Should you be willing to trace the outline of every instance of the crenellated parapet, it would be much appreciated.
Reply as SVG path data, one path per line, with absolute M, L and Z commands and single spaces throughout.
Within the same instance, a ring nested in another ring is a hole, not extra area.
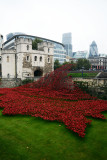
M 38 50 L 44 51 L 46 54 L 50 54 L 53 55 L 54 51 L 53 53 L 54 45 L 55 44 L 48 42 L 40 42 L 42 43 L 38 43 Z
M 19 37 L 21 38 L 16 38 L 15 43 L 15 44 L 19 45 L 17 44 L 30 44 L 31 45 L 32 44 L 32 40 L 28 38 L 27 38 Z
M 32 51 L 32 40 L 28 38 L 27 38 L 19 37 L 21 38 L 16 38 L 15 43 L 15 48 L 17 51 L 17 53 L 22 52 L 27 52 Z
M 1 55 L 6 54 L 15 54 L 16 52 L 16 50 L 11 50 L 13 49 L 9 50 L 2 50 L 2 51 Z
M 53 48 L 54 46 L 54 44 L 49 42 L 45 42 L 47 41 L 39 43 L 38 44 L 38 49 L 39 49 L 43 47 Z

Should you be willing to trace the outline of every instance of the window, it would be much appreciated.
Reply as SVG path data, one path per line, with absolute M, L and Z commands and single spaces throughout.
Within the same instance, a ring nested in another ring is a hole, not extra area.
M 29 61 L 30 59 L 29 55 L 28 57 L 27 55 L 26 60 Z
M 48 47 L 48 54 L 50 50 Z
M 48 59 L 47 60 L 49 64 L 50 62 L 50 57 L 48 55 Z
M 42 61 L 42 57 L 40 55 L 40 61 Z
M 27 50 L 29 50 L 29 45 L 27 45 Z
M 8 78 L 10 78 L 10 74 L 8 72 L 7 77 Z
M 9 56 L 7 56 L 7 62 L 9 62 Z
M 37 61 L 37 56 L 34 56 L 34 61 Z
M 1 55 L 0 57 L 0 62 L 1 60 Z

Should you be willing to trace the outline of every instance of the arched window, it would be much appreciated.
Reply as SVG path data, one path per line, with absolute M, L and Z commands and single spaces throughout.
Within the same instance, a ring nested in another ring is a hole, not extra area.
M 7 56 L 7 62 L 9 62 L 9 56 Z
M 42 61 L 42 57 L 40 55 L 40 63 Z
M 37 61 L 37 56 L 34 56 L 34 61 Z
M 29 50 L 29 45 L 27 45 L 27 50 Z

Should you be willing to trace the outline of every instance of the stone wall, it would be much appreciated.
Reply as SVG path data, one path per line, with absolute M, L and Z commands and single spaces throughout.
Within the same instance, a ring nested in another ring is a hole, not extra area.
M 1 78 L 0 87 L 1 88 L 13 88 L 18 86 L 21 85 L 21 79 L 11 79 L 3 78 L 2 80 Z
M 46 55 L 45 58 L 45 62 L 44 71 L 44 75 L 47 73 L 49 73 L 53 71 L 53 55 Z M 48 59 L 49 57 L 49 61 L 48 63 Z
M 102 87 L 106 85 L 107 85 L 107 78 L 96 78 L 90 79 L 86 78 L 88 79 L 84 78 L 73 78 L 73 81 L 78 81 L 87 82 L 88 84 L 88 86 L 93 87 Z

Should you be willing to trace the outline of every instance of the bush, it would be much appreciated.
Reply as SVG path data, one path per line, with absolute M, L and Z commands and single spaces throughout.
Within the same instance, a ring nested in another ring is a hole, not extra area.
M 100 87 L 101 91 L 99 92 L 97 88 L 98 87 L 90 87 L 88 86 L 88 82 L 79 81 L 75 81 L 75 82 L 78 86 L 80 88 L 84 91 L 85 91 L 92 96 L 94 96 L 98 98 L 99 99 L 107 100 L 107 85 L 106 85 L 102 87 Z
M 33 79 L 24 79 L 26 80 L 22 80 L 22 85 L 26 84 L 31 83 L 35 80 Z

